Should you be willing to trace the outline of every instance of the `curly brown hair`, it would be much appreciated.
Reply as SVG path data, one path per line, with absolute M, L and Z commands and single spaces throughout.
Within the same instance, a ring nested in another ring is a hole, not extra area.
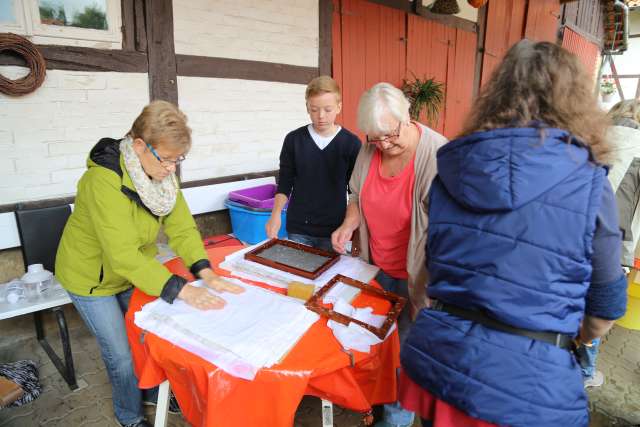
M 566 130 L 590 147 L 595 158 L 599 162 L 606 163 L 610 148 L 605 138 L 606 129 L 610 123 L 604 111 L 599 108 L 593 88 L 593 79 L 584 69 L 576 56 L 557 45 L 547 42 L 539 42 L 535 43 L 525 39 L 512 46 L 474 103 L 464 129 L 463 134 L 505 127 L 525 127 L 537 122 L 544 126 L 558 128 Z

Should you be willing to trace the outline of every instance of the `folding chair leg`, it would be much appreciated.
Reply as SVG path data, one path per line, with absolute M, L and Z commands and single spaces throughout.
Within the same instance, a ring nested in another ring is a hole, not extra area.
M 66 321 L 62 307 L 54 307 L 52 310 L 55 314 L 59 329 L 60 336 L 63 349 L 64 359 L 64 364 L 47 341 L 44 331 L 42 316 L 42 311 L 34 312 L 34 319 L 37 338 L 40 344 L 45 351 L 56 368 L 60 373 L 71 389 L 74 390 L 78 388 L 76 381 L 70 342 L 68 330 Z
M 169 405 L 170 399 L 170 384 L 168 380 L 166 380 L 160 384 L 158 393 L 156 411 L 154 427 L 167 427 Z
M 321 398 L 322 410 L 322 427 L 333 427 L 333 406 L 332 402 Z

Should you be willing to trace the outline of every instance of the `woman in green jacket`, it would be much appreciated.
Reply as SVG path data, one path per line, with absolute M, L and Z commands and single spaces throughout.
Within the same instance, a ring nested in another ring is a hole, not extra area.
M 170 304 L 178 297 L 198 309 L 220 309 L 226 301 L 210 291 L 239 293 L 244 289 L 219 278 L 212 270 L 198 230 L 173 174 L 191 145 L 191 138 L 185 115 L 169 102 L 154 101 L 143 109 L 124 140 L 102 138 L 91 151 L 87 163 L 88 169 L 79 181 L 74 210 L 65 228 L 58 250 L 56 261 L 56 276 L 67 291 L 85 323 L 97 338 L 112 386 L 114 412 L 119 423 L 124 426 L 147 426 L 142 409 L 142 391 L 138 389 L 125 328 L 124 317 L 134 285 L 149 295 L 158 296 Z M 202 279 L 206 287 L 194 287 L 181 277 L 171 274 L 156 258 L 156 240 L 161 226 L 169 239 L 169 245 L 182 258 L 193 274 Z

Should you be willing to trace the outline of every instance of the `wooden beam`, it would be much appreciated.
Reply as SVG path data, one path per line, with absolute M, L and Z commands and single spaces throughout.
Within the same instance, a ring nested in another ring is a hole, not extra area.
M 145 19 L 145 15 L 144 0 L 134 0 L 135 30 L 135 49 L 140 52 L 147 52 L 147 35 Z
M 473 98 L 475 99 L 480 91 L 482 71 L 484 47 L 485 45 L 486 28 L 488 8 L 487 3 L 478 9 L 478 24 L 477 41 L 473 88 Z
M 256 61 L 226 58 L 208 57 L 178 54 L 176 59 L 177 63 L 177 74 L 181 76 L 240 79 L 303 84 L 307 84 L 311 79 L 319 75 L 318 68 Z
M 233 175 L 181 183 L 180 187 L 184 189 L 203 186 L 241 181 L 274 176 L 277 178 L 279 170 L 268 171 Z M 0 213 L 12 212 L 21 209 L 31 209 L 58 206 L 71 204 L 75 202 L 75 196 L 69 196 L 67 197 L 55 198 L 33 201 L 12 203 L 0 205 Z
M 135 19 L 134 0 L 122 0 L 121 3 L 122 29 L 122 50 L 129 51 L 135 50 Z
M 332 75 L 332 25 L 333 7 L 332 0 L 319 0 L 319 51 L 318 66 L 320 75 Z
M 472 32 L 478 32 L 478 26 L 475 22 L 452 15 L 435 14 L 429 11 L 427 7 L 423 6 L 421 0 L 414 0 L 410 1 L 406 0 L 366 0 L 366 1 L 388 7 L 404 11 L 405 12 L 419 15 L 426 19 L 434 20 L 444 25 Z
M 173 12 L 172 0 L 147 0 L 145 4 L 145 16 L 148 53 L 148 69 L 151 100 L 165 100 L 178 105 L 177 71 L 174 43 Z
M 471 32 L 478 32 L 478 23 L 452 15 L 434 14 L 426 7 L 419 3 L 416 3 L 416 14 L 426 19 L 435 21 L 447 26 L 452 27 Z M 420 0 L 415 1 L 419 2 Z
M 71 46 L 37 45 L 47 62 L 47 69 L 53 69 L 79 71 L 107 71 L 141 73 L 148 72 L 147 56 L 143 53 L 131 51 L 97 49 Z M 0 54 L 0 65 L 15 65 L 24 66 L 25 62 L 14 54 L 6 51 Z
M 366 0 L 370 2 L 378 4 L 388 7 L 396 9 L 402 10 L 409 13 L 414 11 L 414 7 L 412 2 L 405 0 Z M 421 0 L 414 0 L 419 1 Z

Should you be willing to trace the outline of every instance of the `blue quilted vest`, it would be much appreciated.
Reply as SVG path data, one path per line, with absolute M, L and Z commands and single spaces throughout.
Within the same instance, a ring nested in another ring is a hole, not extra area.
M 506 324 L 533 331 L 548 331 L 575 335 L 584 313 L 585 297 L 590 282 L 592 243 L 606 170 L 593 162 L 587 149 L 561 129 L 509 128 L 476 133 L 454 140 L 440 149 L 437 156 L 439 175 L 433 183 L 430 196 L 428 242 L 429 297 L 470 309 L 477 309 Z M 452 404 L 472 416 L 501 425 L 518 426 L 588 426 L 587 403 L 579 367 L 571 353 L 547 343 L 497 331 L 443 312 L 422 309 L 401 351 L 402 366 L 413 380 L 439 398 Z

